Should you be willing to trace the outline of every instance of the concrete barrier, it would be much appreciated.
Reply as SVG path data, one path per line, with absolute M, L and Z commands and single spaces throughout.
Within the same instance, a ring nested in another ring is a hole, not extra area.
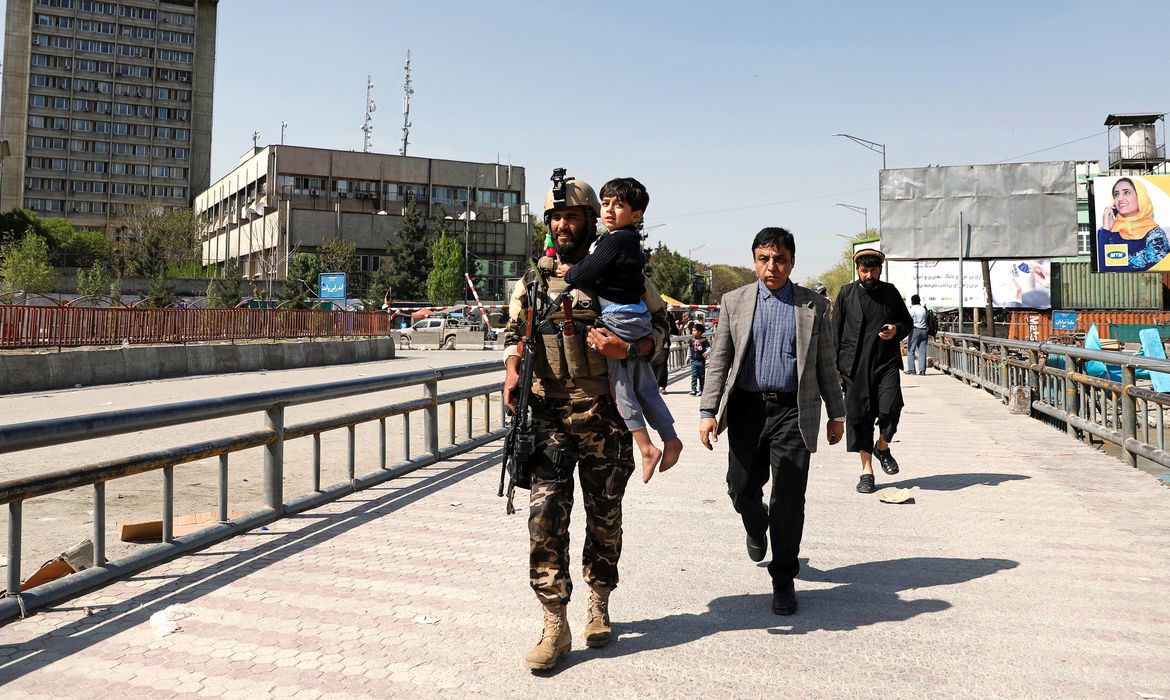
M 374 339 L 232 344 L 136 347 L 109 349 L 80 349 L 57 352 L 20 353 L 0 353 L 0 393 L 8 394 L 42 390 L 152 380 L 170 377 L 298 368 L 390 359 L 395 358 L 395 342 L 389 338 Z

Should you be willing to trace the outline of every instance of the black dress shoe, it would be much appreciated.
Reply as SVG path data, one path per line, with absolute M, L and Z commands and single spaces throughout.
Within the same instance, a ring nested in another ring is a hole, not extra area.
M 894 458 L 889 448 L 883 450 L 874 448 L 881 467 L 886 474 L 891 475 L 896 475 L 899 471 L 899 466 L 897 462 Z
M 793 615 L 797 610 L 798 604 L 793 581 L 789 581 L 782 584 L 774 583 L 774 589 L 772 603 L 772 613 L 779 615 Z
M 750 559 L 754 562 L 759 562 L 763 560 L 767 551 L 767 533 L 759 537 L 755 537 L 749 533 L 746 539 L 747 551 Z

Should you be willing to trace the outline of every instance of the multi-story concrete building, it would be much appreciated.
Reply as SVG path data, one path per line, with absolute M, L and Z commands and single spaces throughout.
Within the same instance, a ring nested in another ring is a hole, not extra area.
M 210 154 L 217 8 L 218 0 L 7 0 L 0 138 L 7 140 L 10 155 L 0 161 L 0 211 L 20 207 L 67 218 L 77 226 L 108 229 L 115 227 L 122 206 L 147 200 L 164 206 L 185 207 L 210 183 Z
M 522 275 L 532 248 L 526 213 L 524 168 L 517 166 L 280 145 L 250 148 L 233 171 L 196 197 L 194 208 L 210 222 L 202 242 L 203 264 L 222 267 L 226 260 L 240 260 L 243 274 L 252 279 L 285 280 L 289 260 L 295 252 L 316 253 L 323 242 L 337 237 L 357 245 L 360 274 L 378 271 L 388 243 L 401 225 L 403 208 L 408 197 L 416 201 L 428 226 L 442 206 L 450 233 L 464 242 L 470 275 L 481 280 L 480 298 L 499 299 L 505 294 L 506 280 Z M 364 275 L 358 274 L 350 296 L 360 294 Z

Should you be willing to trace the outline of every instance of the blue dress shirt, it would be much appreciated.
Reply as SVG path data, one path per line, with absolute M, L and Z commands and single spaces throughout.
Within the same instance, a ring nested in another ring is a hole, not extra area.
M 796 328 L 792 281 L 787 282 L 780 290 L 769 290 L 762 281 L 758 283 L 758 296 L 745 358 L 742 368 L 736 380 L 736 388 L 754 392 L 774 391 L 781 392 L 795 392 L 797 388 Z

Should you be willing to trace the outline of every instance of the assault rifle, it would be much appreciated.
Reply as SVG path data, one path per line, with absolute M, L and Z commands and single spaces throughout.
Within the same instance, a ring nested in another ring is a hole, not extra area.
M 547 292 L 547 281 L 539 268 L 534 263 L 531 267 L 533 275 L 527 287 L 528 308 L 524 335 L 518 346 L 520 354 L 519 381 L 513 396 L 516 406 L 504 444 L 504 452 L 498 496 L 505 497 L 505 482 L 507 499 L 506 510 L 507 514 L 515 514 L 514 493 L 516 486 L 527 490 L 531 484 L 529 461 L 535 450 L 535 431 L 530 400 L 539 330 L 542 321 L 556 307 L 556 303 L 541 303 L 542 295 Z

